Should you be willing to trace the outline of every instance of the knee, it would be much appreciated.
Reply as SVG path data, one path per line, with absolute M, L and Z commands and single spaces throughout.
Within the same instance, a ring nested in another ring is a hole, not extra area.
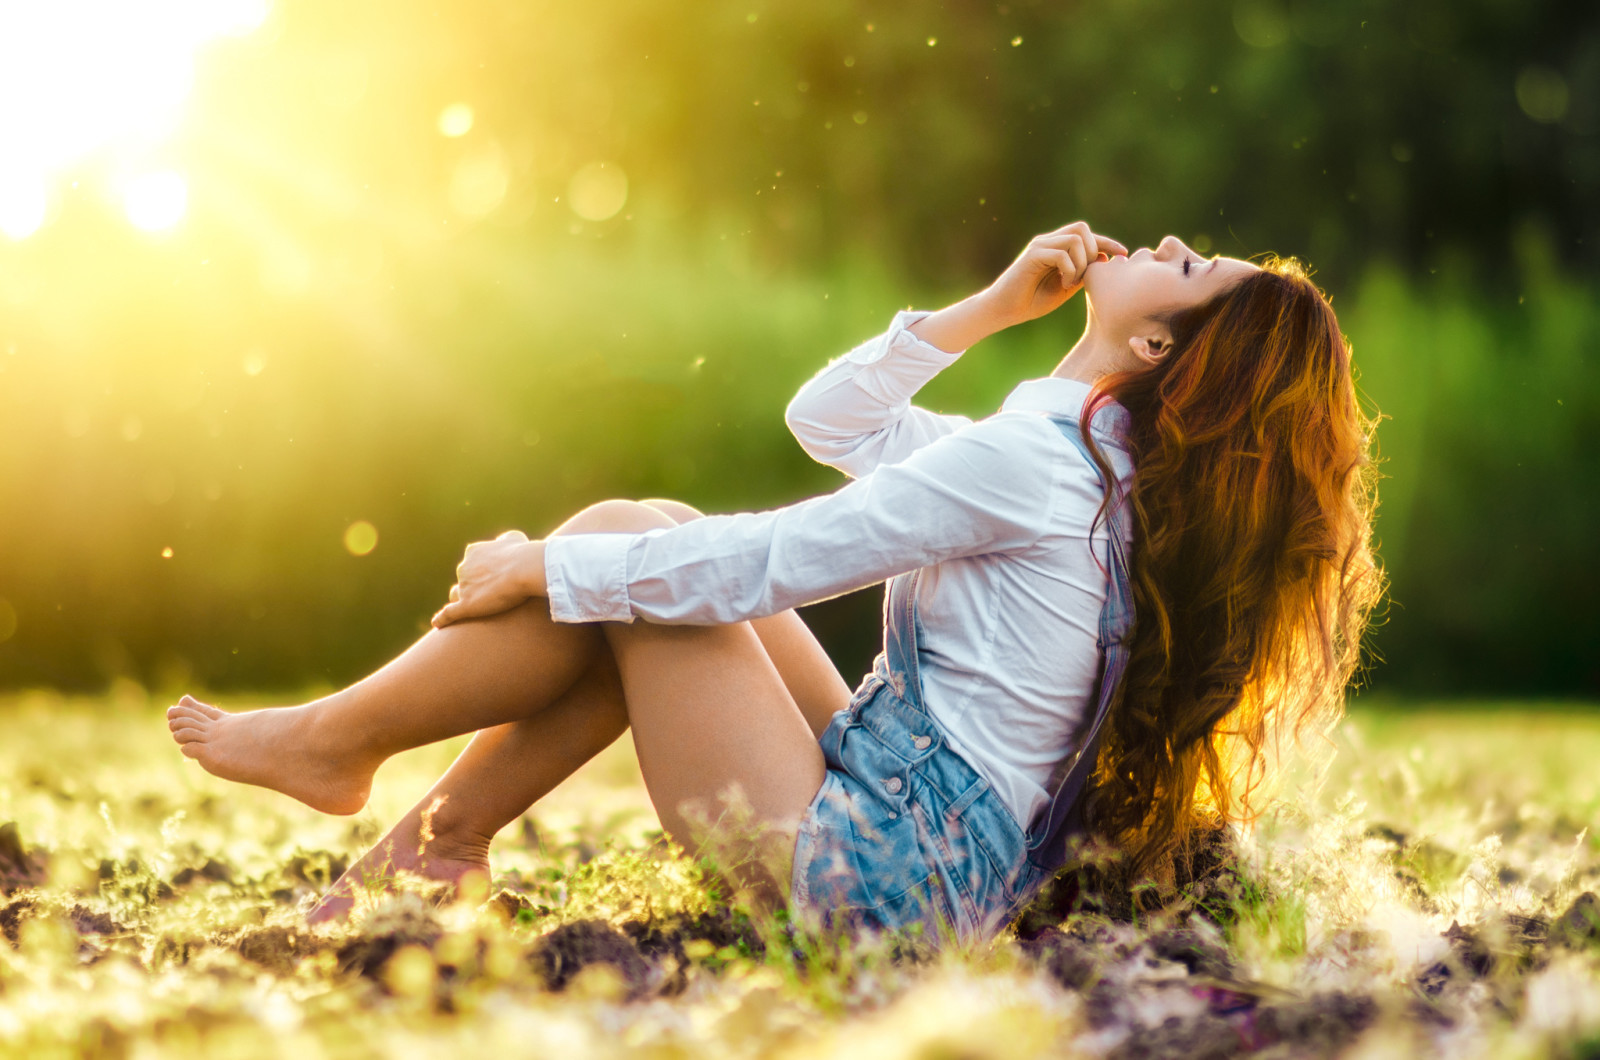
M 647 499 L 639 502 L 644 505 L 660 512 L 679 524 L 699 519 L 704 518 L 704 513 L 687 504 L 678 501 L 666 499 Z
M 669 528 L 678 524 L 678 520 L 647 503 L 624 500 L 607 500 L 586 508 L 561 525 L 552 535 L 588 533 L 637 533 L 656 528 Z

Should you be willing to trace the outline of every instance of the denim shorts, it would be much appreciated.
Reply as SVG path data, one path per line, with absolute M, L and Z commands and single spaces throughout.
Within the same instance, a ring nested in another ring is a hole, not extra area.
M 1013 918 L 1022 899 L 1033 892 L 1037 872 L 1028 861 L 1026 836 L 989 782 L 949 745 L 938 724 L 919 707 L 896 693 L 894 677 L 873 673 L 856 694 L 850 707 L 835 714 L 819 741 L 828 767 L 825 780 L 802 820 L 797 837 L 790 901 L 798 917 L 819 926 L 914 932 L 933 942 L 982 940 L 997 934 Z

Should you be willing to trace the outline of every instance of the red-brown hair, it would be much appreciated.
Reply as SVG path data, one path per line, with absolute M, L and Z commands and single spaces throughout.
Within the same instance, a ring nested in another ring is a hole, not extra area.
M 1129 441 L 1135 467 L 1129 497 L 1135 536 L 1131 560 L 1135 618 L 1128 661 L 1102 740 L 1088 811 L 1094 831 L 1119 844 L 1139 871 L 1160 870 L 1203 819 L 1245 822 L 1260 814 L 1260 796 L 1284 736 L 1322 735 L 1342 716 L 1344 693 L 1359 661 L 1361 638 L 1384 581 L 1369 544 L 1375 495 L 1371 447 L 1375 420 L 1359 407 L 1349 351 L 1327 299 L 1295 260 L 1272 259 L 1258 272 L 1205 304 L 1176 314 L 1169 323 L 1174 341 L 1166 360 L 1151 369 L 1109 376 L 1097 386 L 1090 404 L 1117 401 L 1131 412 Z

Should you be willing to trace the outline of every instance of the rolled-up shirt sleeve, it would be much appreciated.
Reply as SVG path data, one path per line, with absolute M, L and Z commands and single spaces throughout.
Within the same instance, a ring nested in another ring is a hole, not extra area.
M 1048 528 L 1062 462 L 1060 433 L 1043 418 L 1023 414 L 1002 414 L 945 436 L 831 494 L 770 511 L 710 517 L 642 534 L 563 535 L 548 540 L 545 561 L 552 618 L 564 622 L 648 620 L 668 624 L 721 624 L 762 617 L 882 581 L 897 574 L 963 556 L 1023 549 L 1035 543 Z
M 908 329 L 929 314 L 925 311 L 898 311 L 887 331 L 831 362 L 799 391 L 786 410 L 785 420 L 794 436 L 810 456 L 853 477 L 861 477 L 882 464 L 899 461 L 917 449 L 972 422 L 965 417 L 939 414 L 911 405 L 911 399 L 932 378 L 962 355 L 931 346 Z

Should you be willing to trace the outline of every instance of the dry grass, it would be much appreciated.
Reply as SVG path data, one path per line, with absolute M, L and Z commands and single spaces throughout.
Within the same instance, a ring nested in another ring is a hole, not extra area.
M 1091 893 L 1067 918 L 1033 916 L 1025 932 L 973 950 L 937 954 L 891 940 L 822 940 L 750 920 L 718 904 L 694 866 L 651 842 L 653 822 L 626 744 L 613 748 L 500 838 L 494 891 L 440 906 L 419 890 L 372 898 L 349 927 L 307 931 L 296 913 L 444 768 L 454 747 L 424 748 L 385 767 L 371 811 L 356 820 L 323 818 L 271 793 L 230 787 L 205 776 L 172 751 L 156 712 L 137 694 L 90 702 L 32 695 L 0 704 L 0 826 L 0 960 L 0 1055 L 208 1056 L 531 1055 L 1003 1057 L 1600 1056 L 1600 967 L 1586 892 L 1600 888 L 1600 850 L 1589 830 L 1600 799 L 1600 711 L 1572 708 L 1445 710 L 1399 704 L 1358 712 L 1340 735 L 1341 751 L 1324 787 L 1291 800 L 1221 875 L 1189 887 L 1178 903 L 1128 919 L 1126 902 Z

